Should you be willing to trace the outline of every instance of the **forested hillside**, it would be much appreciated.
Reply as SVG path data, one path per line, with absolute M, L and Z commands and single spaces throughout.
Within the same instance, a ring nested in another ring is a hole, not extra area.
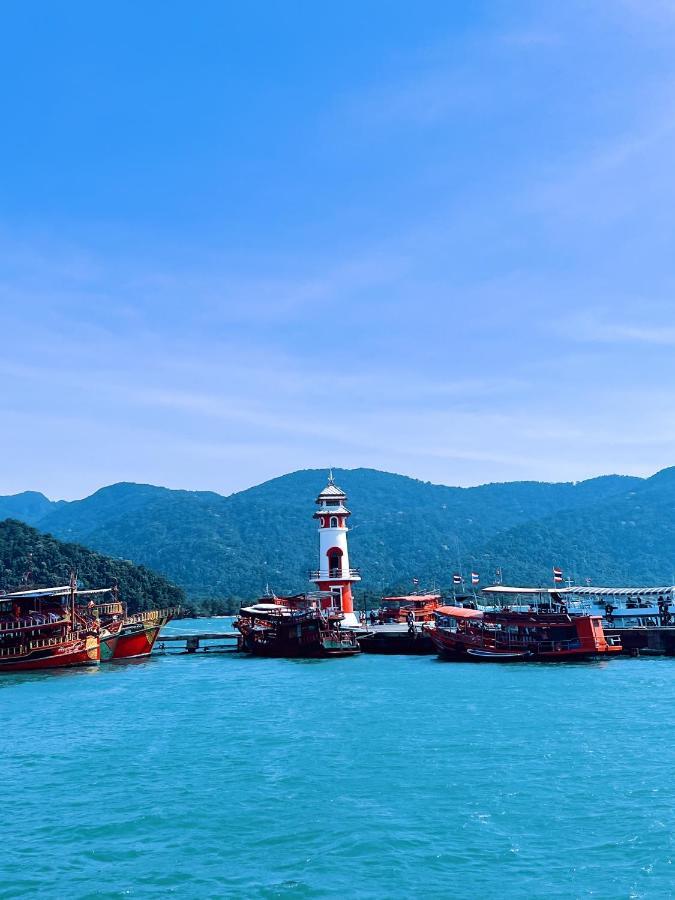
M 82 587 L 93 588 L 108 587 L 118 583 L 121 599 L 126 601 L 130 611 L 177 605 L 184 602 L 184 592 L 147 568 L 111 558 L 72 543 L 63 543 L 19 521 L 8 519 L 0 522 L 0 590 L 20 589 L 29 586 L 53 586 L 67 584 L 71 570 L 75 570 Z
M 363 569 L 362 590 L 375 591 L 410 588 L 413 576 L 419 578 L 423 587 L 434 582 L 447 588 L 454 570 L 477 568 L 484 584 L 490 582 L 498 566 L 506 580 L 548 584 L 554 563 L 579 582 L 587 578 L 610 583 L 671 580 L 675 557 L 675 470 L 667 470 L 647 479 L 611 475 L 578 483 L 521 482 L 462 488 L 434 485 L 398 475 L 365 469 L 335 471 L 336 480 L 347 491 L 352 515 L 350 541 L 352 564 Z M 193 599 L 247 599 L 259 595 L 268 583 L 277 592 L 303 590 L 308 569 L 315 567 L 318 543 L 312 515 L 316 496 L 326 482 L 326 471 L 305 470 L 277 478 L 228 498 L 211 492 L 176 491 L 154 486 L 123 483 L 107 487 L 80 501 L 53 503 L 35 493 L 0 499 L 0 513 L 31 521 L 60 539 L 77 541 L 105 554 L 145 565 L 181 585 Z

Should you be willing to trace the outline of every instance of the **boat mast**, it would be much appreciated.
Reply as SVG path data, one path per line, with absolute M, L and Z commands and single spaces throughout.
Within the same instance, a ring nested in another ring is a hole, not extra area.
M 71 570 L 70 577 L 70 601 L 71 623 L 71 629 L 74 633 L 76 622 L 75 605 L 76 583 L 76 574 L 74 570 Z

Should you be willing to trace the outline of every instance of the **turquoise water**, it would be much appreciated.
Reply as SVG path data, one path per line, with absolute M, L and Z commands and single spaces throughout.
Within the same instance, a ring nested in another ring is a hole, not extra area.
M 0 897 L 384 897 L 666 897 L 673 890 L 675 787 L 672 730 L 675 705 L 675 659 L 615 659 L 605 663 L 495 665 L 438 662 L 434 657 L 377 657 L 307 662 L 242 658 L 232 653 L 194 656 L 165 656 L 92 670 L 0 677 L 0 782 L 3 792 L 3 848 L 0 858 Z M 222 620 L 173 623 L 179 631 L 227 629 Z

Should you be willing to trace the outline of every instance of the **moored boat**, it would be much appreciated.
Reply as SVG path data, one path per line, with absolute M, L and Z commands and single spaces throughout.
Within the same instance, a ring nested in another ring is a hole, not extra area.
M 128 614 L 126 603 L 118 599 L 116 587 L 109 590 L 113 597 L 112 602 L 95 604 L 90 600 L 90 608 L 94 610 L 100 623 L 101 657 L 102 661 L 110 661 L 143 657 L 150 655 L 161 629 L 178 612 L 178 608 L 169 608 L 145 611 L 132 614 Z M 107 588 L 103 591 L 85 591 L 79 592 L 84 596 L 109 592 Z
M 484 611 L 453 607 L 441 607 L 436 611 L 434 624 L 425 627 L 439 655 L 447 659 L 463 659 L 479 661 L 556 660 L 567 660 L 609 655 L 620 652 L 622 648 L 619 643 L 605 637 L 601 617 L 596 615 L 570 615 L 564 612 L 539 612 L 535 610 L 516 612 L 508 609 L 497 611 Z
M 290 658 L 314 658 L 358 655 L 360 650 L 355 631 L 340 627 L 343 616 L 341 611 L 333 607 L 325 608 L 321 602 L 331 595 L 326 592 L 314 592 L 285 598 L 265 597 L 257 604 L 242 608 L 234 626 L 240 633 L 238 647 L 240 651 L 260 656 Z
M 0 672 L 14 672 L 82 666 L 96 666 L 100 659 L 99 627 L 95 619 L 77 608 L 75 601 L 75 587 L 73 583 L 69 587 L 25 590 L 6 594 L 0 597 Z

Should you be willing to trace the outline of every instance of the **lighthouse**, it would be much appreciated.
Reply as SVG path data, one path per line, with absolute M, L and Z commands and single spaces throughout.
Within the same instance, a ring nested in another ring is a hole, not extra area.
M 350 568 L 347 537 L 347 518 L 351 515 L 345 504 L 348 496 L 335 484 L 331 469 L 327 485 L 316 498 L 317 509 L 313 516 L 319 523 L 319 569 L 311 573 L 311 578 L 319 590 L 329 592 L 332 596 L 331 606 L 341 610 L 344 616 L 342 623 L 347 626 L 353 627 L 359 624 L 353 608 L 352 583 L 360 581 L 360 576 L 358 570 Z

